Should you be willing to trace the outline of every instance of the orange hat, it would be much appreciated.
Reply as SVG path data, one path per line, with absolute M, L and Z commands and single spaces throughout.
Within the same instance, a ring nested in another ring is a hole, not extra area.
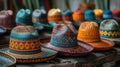
M 50 11 L 49 9 L 48 16 L 48 21 L 61 21 L 62 20 L 62 16 L 61 11 L 60 9 L 51 9 Z
M 104 12 L 100 9 L 94 9 L 94 14 L 95 12 L 96 17 L 102 17 L 103 13 Z
M 114 42 L 111 41 L 106 39 L 101 39 L 100 37 L 98 24 L 94 22 L 90 22 L 88 21 L 83 23 L 82 23 L 80 27 L 79 27 L 77 39 L 80 40 L 90 43 L 95 49 L 96 50 L 107 50 L 114 46 Z
M 84 11 L 80 9 L 78 9 L 74 11 L 72 15 L 74 21 L 79 22 L 83 22 L 84 20 Z

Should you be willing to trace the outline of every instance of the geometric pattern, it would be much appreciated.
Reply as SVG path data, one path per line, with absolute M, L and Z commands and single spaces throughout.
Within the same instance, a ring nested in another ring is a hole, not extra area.
M 38 38 L 39 39 L 35 39 L 31 40 L 33 39 L 29 40 L 19 40 L 11 38 L 10 39 L 10 43 L 9 47 L 11 50 L 22 51 L 34 51 L 40 49 L 41 45 L 40 44 L 40 39 Z
M 120 36 L 120 31 L 113 31 L 115 32 L 109 31 L 110 32 L 100 30 L 100 35 L 111 36 Z

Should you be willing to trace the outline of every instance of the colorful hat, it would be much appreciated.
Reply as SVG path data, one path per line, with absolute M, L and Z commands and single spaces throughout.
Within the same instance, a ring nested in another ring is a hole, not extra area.
M 32 15 L 32 19 L 35 29 L 40 30 L 44 28 L 45 29 L 49 29 L 53 27 L 48 24 L 46 11 L 43 9 L 37 9 L 33 11 Z
M 74 22 L 73 23 L 76 28 L 79 28 L 80 24 L 84 21 L 85 21 L 84 16 L 84 11 L 80 9 L 78 9 L 74 11 L 72 15 Z
M 105 38 L 109 39 L 113 41 L 118 45 L 120 44 L 120 31 L 119 27 L 120 27 L 117 21 L 116 21 L 112 19 L 107 19 L 109 20 L 103 20 L 100 25 L 100 34 L 101 38 Z
M 113 18 L 112 13 L 110 10 L 104 10 L 103 13 L 103 19 L 112 19 Z
M 16 24 L 19 25 L 33 25 L 32 21 L 32 17 L 31 13 L 32 15 L 31 10 L 27 9 L 21 9 L 17 12 L 16 17 Z
M 13 20 L 14 19 L 13 16 L 13 11 L 11 10 L 2 10 L 4 11 L 0 11 L 0 27 L 3 27 L 7 29 L 7 31 L 11 31 L 12 29 L 16 24 Z
M 113 17 L 114 19 L 120 22 L 120 10 L 119 9 L 115 9 L 112 11 Z
M 53 25 L 54 27 L 57 22 L 62 21 L 62 17 L 61 10 L 59 9 L 50 9 L 48 12 L 48 19 L 50 25 L 51 23 L 52 27 Z
M 53 29 L 50 42 L 49 41 L 47 42 L 42 42 L 42 46 L 52 49 L 53 49 L 59 52 L 60 55 L 67 56 L 78 56 L 82 55 L 87 54 L 93 50 L 93 47 L 86 43 L 82 41 L 77 41 L 77 33 L 74 27 L 71 22 L 67 21 L 64 21 L 65 24 L 57 24 Z
M 74 20 L 72 18 L 72 11 L 70 10 L 63 10 L 62 12 L 62 16 L 63 20 L 70 21 Z
M 102 19 L 103 11 L 100 9 L 94 9 L 94 13 L 97 19 L 103 20 Z
M 114 42 L 111 41 L 106 39 L 101 39 L 99 33 L 99 29 L 98 24 L 97 24 L 94 22 L 86 22 L 82 23 L 80 27 L 79 27 L 77 39 L 80 40 L 87 42 L 93 46 L 94 48 L 94 50 L 107 50 L 113 47 L 114 46 Z
M 14 28 L 13 29 L 11 32 L 10 36 L 10 40 L 9 49 L 5 52 L 8 54 L 14 56 L 17 60 L 18 63 L 30 63 L 41 62 L 49 60 L 55 57 L 57 53 L 56 51 L 44 48 L 41 48 L 39 35 L 37 31 L 38 30 L 36 30 L 31 26 L 18 26 Z
M 96 18 L 94 11 L 89 9 L 88 11 L 87 9 L 84 13 L 85 15 L 84 16 L 86 21 L 90 21 L 97 22 L 97 24 L 100 24 L 101 21 L 97 19 Z

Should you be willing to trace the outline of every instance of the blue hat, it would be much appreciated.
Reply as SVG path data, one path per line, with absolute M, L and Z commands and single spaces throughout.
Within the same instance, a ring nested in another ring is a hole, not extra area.
M 62 12 L 62 16 L 63 20 L 72 21 L 73 20 L 72 17 L 72 11 L 67 9 L 68 10 L 63 10 Z
M 84 13 L 85 20 L 90 21 L 92 21 L 96 19 L 95 16 L 94 11 L 92 10 L 86 10 Z
M 45 48 L 43 48 L 41 47 L 40 38 L 38 33 L 37 30 L 36 30 L 31 26 L 26 26 L 28 25 L 24 26 L 21 25 L 17 26 L 14 28 L 13 29 L 11 32 L 10 37 L 10 41 L 9 48 L 4 48 L 1 50 L 6 51 L 7 54 L 14 56 L 17 60 L 18 63 L 30 63 L 41 62 L 49 60 L 55 57 L 57 53 L 56 51 Z
M 108 10 L 104 10 L 103 13 L 103 19 L 112 19 L 113 18 L 112 13 L 112 11 Z
M 32 17 L 31 12 L 29 9 L 24 10 L 26 9 L 21 9 L 17 12 L 16 17 L 16 24 L 19 25 L 33 25 L 32 21 Z
M 48 48 L 53 49 L 59 52 L 60 55 L 69 56 L 78 56 L 86 54 L 92 51 L 93 49 L 93 47 L 92 47 L 87 43 L 81 41 L 77 41 L 77 32 L 75 28 L 74 27 L 71 22 L 67 21 L 64 21 L 65 24 L 56 24 L 54 28 L 53 29 L 50 42 L 45 43 L 48 45 L 43 44 L 41 45 Z M 85 48 L 87 47 L 82 47 L 82 43 L 83 44 L 90 48 L 90 49 Z

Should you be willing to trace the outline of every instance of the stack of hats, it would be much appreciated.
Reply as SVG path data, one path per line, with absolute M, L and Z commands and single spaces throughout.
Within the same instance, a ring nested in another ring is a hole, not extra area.
M 21 9 L 17 12 L 16 17 L 16 24 L 19 25 L 33 25 L 32 20 L 32 15 L 30 14 L 32 14 L 31 10 L 27 9 Z
M 74 11 L 72 15 L 74 22 L 73 21 L 74 26 L 78 29 L 80 25 L 84 20 L 84 11 L 80 9 L 78 9 Z
M 40 30 L 44 29 L 48 29 L 53 28 L 48 24 L 46 11 L 43 9 L 37 9 L 33 11 L 32 16 L 33 26 L 34 24 L 35 29 Z
M 118 9 L 113 9 L 112 13 L 113 15 L 113 19 L 114 19 L 119 22 L 120 22 L 120 10 Z
M 80 40 L 87 42 L 93 46 L 94 48 L 94 50 L 107 50 L 113 47 L 114 46 L 114 42 L 111 41 L 107 39 L 101 39 L 100 37 L 98 24 L 95 22 L 91 22 L 87 21 L 87 22 L 82 23 L 78 31 L 78 34 L 77 39 Z
M 6 28 L 9 33 L 15 25 L 16 25 L 14 21 L 13 20 L 13 11 L 9 10 L 2 10 L 4 11 L 0 11 L 0 27 L 2 27 Z
M 113 41 L 118 45 L 120 45 L 120 28 L 118 27 L 120 27 L 117 21 L 116 21 L 112 19 L 107 19 L 109 20 L 105 20 L 101 22 L 100 27 L 100 34 L 101 38 L 105 38 Z
M 86 21 L 93 21 L 98 23 L 96 24 L 100 24 L 101 21 L 97 19 L 96 18 L 95 14 L 93 10 L 88 9 L 88 11 L 87 9 L 84 13 L 85 15 L 84 16 Z
M 61 10 L 59 9 L 50 9 L 48 12 L 48 20 L 49 24 L 53 26 L 54 27 L 57 23 L 58 25 L 59 21 L 62 21 L 62 17 Z
M 63 10 L 62 12 L 62 16 L 63 20 L 68 21 L 72 21 L 73 20 L 72 17 L 72 11 L 70 10 Z
M 113 18 L 112 13 L 112 11 L 107 9 L 105 10 L 103 10 L 103 19 L 112 19 Z
M 24 26 L 21 25 L 17 26 L 14 28 L 13 29 L 11 32 L 10 36 L 10 40 L 9 49 L 7 48 L 2 50 L 5 50 L 7 54 L 14 56 L 17 60 L 18 63 L 30 63 L 41 62 L 49 60 L 55 57 L 57 53 L 56 51 L 44 48 L 41 47 L 39 35 L 37 31 L 38 30 L 36 30 L 31 26 Z
M 101 20 L 103 20 L 102 15 L 103 15 L 103 11 L 100 9 L 94 9 L 94 14 L 95 12 L 96 19 Z
M 77 31 L 76 30 L 70 21 L 64 21 L 63 23 L 65 24 L 57 24 L 53 29 L 51 38 L 50 42 L 48 41 L 49 42 L 44 42 L 43 41 L 42 46 L 52 49 L 53 49 L 57 51 L 58 51 L 59 55 L 68 56 L 79 56 L 84 55 L 90 53 L 93 49 L 93 47 L 89 45 L 89 44 L 82 41 L 77 41 Z

